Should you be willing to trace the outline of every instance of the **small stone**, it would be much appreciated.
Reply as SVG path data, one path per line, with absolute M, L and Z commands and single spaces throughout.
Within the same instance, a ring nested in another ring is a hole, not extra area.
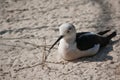
M 10 21 L 9 17 L 6 21 L 6 22 L 10 22 Z
M 0 71 L 3 71 L 3 69 L 0 69 Z
M 116 62 L 112 61 L 109 63 L 113 64 Z

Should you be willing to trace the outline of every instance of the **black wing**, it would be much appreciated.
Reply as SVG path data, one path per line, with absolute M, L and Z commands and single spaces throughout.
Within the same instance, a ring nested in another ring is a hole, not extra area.
M 105 38 L 101 36 L 99 36 L 95 34 L 84 35 L 87 33 L 90 33 L 88 32 L 84 32 L 82 33 L 77 33 L 76 40 L 77 44 L 77 48 L 79 48 L 81 50 L 86 50 L 91 48 L 94 47 L 95 44 L 99 44 L 102 45 L 105 40 Z M 103 42 L 102 43 L 102 41 L 103 41 Z
M 76 36 L 77 38 L 82 36 L 83 35 L 87 33 L 91 33 L 89 32 L 79 32 L 81 33 L 77 33 Z

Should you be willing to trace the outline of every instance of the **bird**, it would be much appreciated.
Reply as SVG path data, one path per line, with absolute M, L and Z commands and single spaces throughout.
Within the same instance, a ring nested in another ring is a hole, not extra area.
M 79 32 L 77 33 L 74 25 L 70 23 L 65 23 L 61 25 L 60 24 L 59 31 L 59 35 L 60 35 L 59 37 L 50 48 L 49 50 L 51 50 L 59 41 L 58 52 L 59 53 L 61 58 L 63 58 L 63 59 L 68 61 L 77 59 L 83 57 L 92 56 L 98 53 L 98 52 L 101 48 L 106 46 L 107 45 L 108 45 L 112 38 L 116 36 L 116 31 L 114 31 L 110 34 L 106 36 L 102 36 L 111 30 L 107 30 L 96 33 L 92 32 Z

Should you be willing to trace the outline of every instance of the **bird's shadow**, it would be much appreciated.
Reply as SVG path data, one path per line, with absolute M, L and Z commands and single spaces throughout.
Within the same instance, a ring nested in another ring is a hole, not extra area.
M 77 63 L 75 62 L 85 62 L 83 61 L 88 62 L 100 62 L 110 60 L 114 59 L 113 58 L 112 56 L 108 55 L 109 52 L 113 50 L 113 45 L 120 41 L 120 37 L 119 39 L 115 41 L 111 41 L 110 44 L 103 48 L 100 48 L 102 49 L 98 52 L 99 53 L 93 56 L 86 57 L 80 58 L 69 62 Z

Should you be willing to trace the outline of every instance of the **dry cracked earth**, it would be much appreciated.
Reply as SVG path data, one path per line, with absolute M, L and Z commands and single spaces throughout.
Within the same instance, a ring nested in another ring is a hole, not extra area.
M 0 80 L 120 80 L 120 0 L 0 0 Z M 95 32 L 102 31 L 108 29 L 116 30 L 117 31 L 117 35 L 116 37 L 112 39 L 112 42 L 100 51 L 97 55 L 90 57 L 81 58 L 74 61 L 59 61 L 57 58 L 58 53 L 57 50 L 58 45 L 55 46 L 55 47 L 48 56 L 46 61 L 44 61 L 44 58 L 47 53 L 48 50 L 53 43 L 57 38 L 59 34 L 58 26 L 62 24 L 67 22 L 71 23 L 76 26 L 77 31 L 91 31 Z

